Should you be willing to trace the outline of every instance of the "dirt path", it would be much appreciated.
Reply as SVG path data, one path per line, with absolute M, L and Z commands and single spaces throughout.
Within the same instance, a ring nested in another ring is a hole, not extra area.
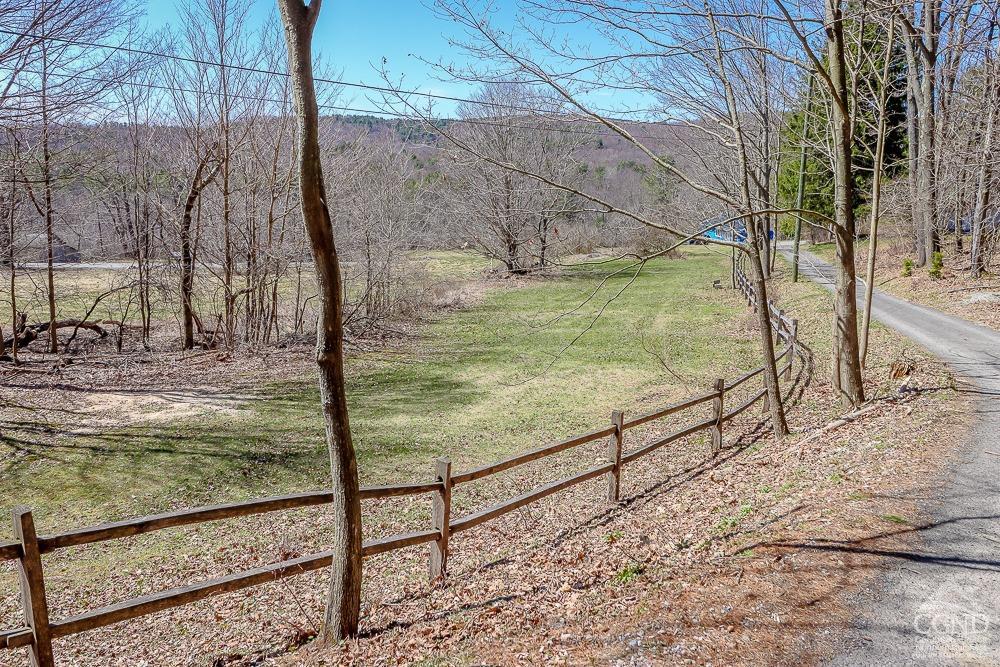
M 968 396 L 975 423 L 969 437 L 944 477 L 921 502 L 933 519 L 926 525 L 915 529 L 920 535 L 910 550 L 871 550 L 886 559 L 887 574 L 858 600 L 859 616 L 844 638 L 842 653 L 831 662 L 836 665 L 1000 665 L 1000 445 L 1000 333 L 891 296 L 876 290 L 873 301 L 873 316 L 887 326 L 914 340 L 951 366 Z M 822 286 L 833 289 L 833 268 L 809 252 L 801 253 L 801 273 Z M 781 252 L 790 258 L 790 247 L 782 243 Z M 864 284 L 858 280 L 860 302 Z

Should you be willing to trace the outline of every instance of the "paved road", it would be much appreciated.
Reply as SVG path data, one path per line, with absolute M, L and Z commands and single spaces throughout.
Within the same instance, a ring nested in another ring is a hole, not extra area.
M 972 432 L 945 476 L 924 501 L 932 517 L 931 526 L 921 531 L 921 543 L 910 551 L 888 555 L 891 572 L 858 599 L 859 613 L 856 625 L 842 640 L 843 651 L 832 661 L 832 665 L 1000 665 L 1000 457 L 988 452 L 1000 453 L 1000 333 L 894 297 L 876 290 L 873 299 L 873 317 L 913 340 L 952 366 L 975 414 Z M 808 252 L 801 254 L 800 273 L 832 291 L 834 287 L 833 268 Z M 790 258 L 789 244 L 779 247 L 785 256 Z M 863 284 L 859 281 L 859 302 L 863 296 Z

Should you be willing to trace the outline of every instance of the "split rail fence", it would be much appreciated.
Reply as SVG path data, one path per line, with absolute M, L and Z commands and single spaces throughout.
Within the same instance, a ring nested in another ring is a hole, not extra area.
M 571 487 L 602 476 L 607 477 L 608 501 L 619 501 L 622 467 L 663 447 L 698 432 L 710 431 L 713 455 L 722 448 L 724 425 L 767 395 L 763 387 L 728 412 L 724 408 L 727 394 L 764 373 L 763 366 L 730 381 L 716 380 L 711 390 L 654 411 L 625 420 L 623 413 L 615 410 L 608 426 L 465 472 L 454 473 L 448 459 L 437 460 L 434 481 L 361 488 L 362 500 L 432 494 L 432 526 L 426 530 L 400 534 L 364 542 L 361 554 L 366 557 L 425 543 L 430 543 L 429 568 L 432 581 L 446 574 L 450 537 Z M 332 503 L 333 493 L 325 491 L 302 493 L 196 508 L 88 527 L 50 535 L 37 535 L 31 509 L 17 507 L 13 514 L 16 541 L 0 544 L 0 562 L 17 560 L 25 620 L 24 627 L 0 631 L 0 650 L 27 647 L 32 664 L 38 667 L 54 667 L 53 640 L 198 601 L 205 598 L 263 584 L 330 566 L 334 552 L 324 551 L 132 599 L 60 619 L 50 618 L 42 562 L 43 555 L 73 547 L 140 535 L 169 528 Z M 607 462 L 456 519 L 451 517 L 451 497 L 454 488 L 607 437 Z M 624 452 L 624 432 L 702 404 L 711 404 L 710 418 L 688 425 L 630 452 Z M 797 344 L 797 322 L 768 302 L 773 329 L 785 347 L 776 359 L 786 362 L 779 372 L 789 380 L 795 357 L 803 355 Z M 747 277 L 737 269 L 736 282 L 751 306 L 757 307 L 755 293 Z

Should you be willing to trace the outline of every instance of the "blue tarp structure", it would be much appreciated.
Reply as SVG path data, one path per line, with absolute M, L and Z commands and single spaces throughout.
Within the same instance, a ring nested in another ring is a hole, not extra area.
M 734 241 L 742 243 L 746 241 L 747 235 L 745 225 L 740 221 L 725 222 L 730 216 L 721 214 L 703 221 L 701 228 L 704 230 L 700 236 L 709 239 L 723 241 Z M 775 238 L 773 228 L 769 233 L 769 241 Z

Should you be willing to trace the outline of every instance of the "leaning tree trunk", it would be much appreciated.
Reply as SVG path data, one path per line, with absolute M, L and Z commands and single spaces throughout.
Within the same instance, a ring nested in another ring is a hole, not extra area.
M 855 228 L 852 135 L 852 121 L 848 108 L 848 95 L 846 59 L 842 9 L 842 0 L 826 0 L 826 11 L 830 77 L 836 98 L 832 105 L 835 164 L 835 233 L 837 256 L 837 269 L 835 303 L 834 338 L 831 379 L 834 387 L 845 401 L 856 406 L 865 401 L 860 362 L 858 333 L 854 242 Z
M 194 322 L 195 318 L 193 305 L 194 263 L 194 244 L 191 232 L 193 212 L 202 192 L 214 179 L 220 168 L 219 162 L 207 176 L 202 176 L 212 154 L 208 152 L 199 162 L 189 188 L 183 209 L 179 234 L 181 261 L 181 274 L 180 289 L 181 295 L 183 339 L 182 343 L 183 349 L 188 350 L 194 348 Z
M 302 215 L 311 243 L 320 298 L 317 334 L 317 359 L 320 389 L 333 482 L 334 545 L 331 582 L 323 632 L 323 639 L 337 640 L 358 634 L 362 564 L 361 512 L 356 458 L 350 431 L 344 379 L 342 290 L 341 275 L 331 219 L 327 204 L 320 157 L 319 116 L 313 77 L 311 49 L 312 34 L 321 6 L 321 0 L 312 0 L 308 6 L 301 0 L 278 0 L 285 29 L 294 100 L 298 118 L 298 140 L 299 180 Z

